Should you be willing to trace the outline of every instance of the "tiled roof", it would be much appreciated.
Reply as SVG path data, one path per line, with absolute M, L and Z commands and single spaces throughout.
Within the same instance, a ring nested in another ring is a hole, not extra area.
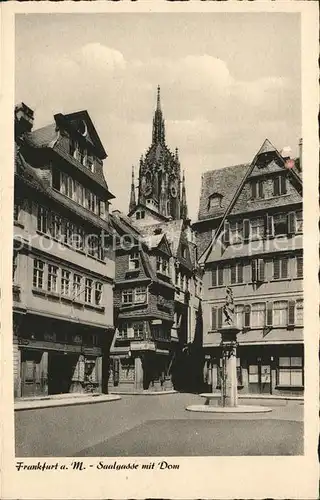
M 38 129 L 25 135 L 25 141 L 29 146 L 37 148 L 48 147 L 55 141 L 57 140 L 58 136 L 55 123 L 46 126 Z
M 171 248 L 173 256 L 176 256 L 178 250 L 181 234 L 183 224 L 183 220 L 173 220 L 166 222 L 152 225 L 141 228 L 141 232 L 144 236 L 149 237 L 153 235 L 161 229 L 164 234 L 165 234 Z
M 222 216 L 229 205 L 241 181 L 242 181 L 250 166 L 249 164 L 240 164 L 237 165 L 206 172 L 202 174 L 202 178 L 200 198 L 200 203 L 198 217 L 199 220 L 218 217 Z M 221 194 L 221 206 L 209 208 L 209 197 L 213 194 Z

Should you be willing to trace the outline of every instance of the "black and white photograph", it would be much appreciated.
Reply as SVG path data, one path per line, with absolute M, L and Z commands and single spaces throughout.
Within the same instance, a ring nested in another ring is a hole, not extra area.
M 305 207 L 312 202 L 312 184 L 317 186 L 317 164 L 310 161 L 302 101 L 307 85 L 303 72 L 301 11 L 174 11 L 137 12 L 129 11 L 19 12 L 14 15 L 14 99 L 11 112 L 13 142 L 11 206 L 1 206 L 13 229 L 11 247 L 6 261 L 12 268 L 10 290 L 12 296 L 10 344 L 12 390 L 14 471 L 36 481 L 36 471 L 48 472 L 53 482 L 59 456 L 82 481 L 81 471 L 93 470 L 125 477 L 137 467 L 146 474 L 182 474 L 180 458 L 254 459 L 294 457 L 303 459 L 306 454 L 308 351 L 319 351 L 318 319 L 306 293 L 306 280 L 310 278 L 307 246 L 319 238 L 310 234 Z M 209 498 L 217 498 L 212 487 Z M 313 406 L 320 402 L 316 392 Z

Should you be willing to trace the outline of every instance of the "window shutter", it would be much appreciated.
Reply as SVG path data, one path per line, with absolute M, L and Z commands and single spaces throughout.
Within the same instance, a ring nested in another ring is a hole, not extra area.
M 218 284 L 219 286 L 223 285 L 223 267 L 219 266 L 218 269 Z
M 265 236 L 273 236 L 273 218 L 267 214 L 265 216 L 265 222 L 264 220 L 265 228 Z
M 264 282 L 265 278 L 265 267 L 264 260 L 262 259 L 258 259 L 258 281 L 260 282 Z
M 284 278 L 288 278 L 288 258 L 286 257 L 282 259 L 282 270 L 281 277 Z
M 260 180 L 259 183 L 259 198 L 263 198 L 264 196 L 264 185 L 263 181 Z
M 212 307 L 211 314 L 211 324 L 212 330 L 216 330 L 217 328 L 217 309 L 216 307 Z
M 238 264 L 238 283 L 243 283 L 243 263 L 241 262 L 239 263 Z
M 212 269 L 212 286 L 217 286 L 217 269 L 216 267 Z
M 250 223 L 249 219 L 244 219 L 243 224 L 243 235 L 244 241 L 248 241 L 250 236 Z
M 250 326 L 251 307 L 250 305 L 246 305 L 244 309 L 244 326 L 245 328 L 249 328 Z
M 294 300 L 290 300 L 289 302 L 288 300 L 288 326 L 294 326 L 295 322 L 295 302 Z
M 236 282 L 236 265 L 232 265 L 231 268 L 231 284 L 235 284 Z
M 257 198 L 257 184 L 254 180 L 251 184 L 252 198 L 255 199 Z
M 287 220 L 288 234 L 291 235 L 295 234 L 296 230 L 296 221 L 295 212 L 289 212 L 287 216 Z
M 258 279 L 257 272 L 257 260 L 255 259 L 253 259 L 251 264 L 252 270 L 252 282 L 257 282 L 257 277 Z
M 297 277 L 303 277 L 303 257 L 298 257 L 296 258 L 297 268 Z
M 218 308 L 218 328 L 221 328 L 222 326 L 223 311 L 223 307 L 219 307 L 221 308 Z
M 280 176 L 279 178 L 278 176 L 274 178 L 273 183 L 273 194 L 274 196 L 278 196 L 280 193 Z
M 225 244 L 229 244 L 230 240 L 230 225 L 228 221 L 225 221 L 224 224 L 224 230 L 223 241 Z
M 287 192 L 287 184 L 286 180 L 287 180 L 285 176 L 283 175 L 281 176 L 280 177 L 280 184 L 281 188 L 280 190 L 280 194 L 286 194 Z
M 279 279 L 280 277 L 280 260 L 278 259 L 274 259 L 273 262 L 273 278 L 275 279 Z
M 267 304 L 266 321 L 266 326 L 272 326 L 273 324 L 273 304 L 272 302 L 268 302 Z

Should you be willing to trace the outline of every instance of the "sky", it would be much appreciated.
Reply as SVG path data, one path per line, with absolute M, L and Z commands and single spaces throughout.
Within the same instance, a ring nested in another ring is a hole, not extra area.
M 67 113 L 87 109 L 109 157 L 104 161 L 104 170 L 109 189 L 115 196 L 111 208 L 128 212 L 132 164 L 137 176 L 140 156 L 145 153 L 151 142 L 152 120 L 156 103 L 156 87 L 160 84 L 162 108 L 166 125 L 166 143 L 172 151 L 178 146 L 181 166 L 185 173 L 189 214 L 193 221 L 197 219 L 202 172 L 251 161 L 266 137 L 280 150 L 285 146 L 291 147 L 294 156 L 298 155 L 298 144 L 301 134 L 300 18 L 299 14 L 279 13 L 149 13 L 86 14 L 22 14 L 16 16 L 16 44 L 15 101 L 27 104 L 35 113 L 34 129 L 51 123 L 55 113 Z

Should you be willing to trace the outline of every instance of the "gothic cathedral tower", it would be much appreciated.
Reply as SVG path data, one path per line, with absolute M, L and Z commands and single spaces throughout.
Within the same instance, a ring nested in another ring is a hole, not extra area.
M 138 197 L 137 206 L 143 206 L 156 212 L 165 218 L 172 219 L 188 219 L 186 198 L 185 181 L 184 174 L 181 181 L 181 170 L 177 148 L 174 155 L 167 146 L 165 139 L 165 123 L 162 112 L 160 98 L 160 88 L 158 85 L 156 109 L 154 114 L 152 130 L 152 142 L 145 155 L 145 157 L 140 159 Z M 129 211 L 129 215 L 136 208 L 135 195 L 134 178 L 132 182 Z

